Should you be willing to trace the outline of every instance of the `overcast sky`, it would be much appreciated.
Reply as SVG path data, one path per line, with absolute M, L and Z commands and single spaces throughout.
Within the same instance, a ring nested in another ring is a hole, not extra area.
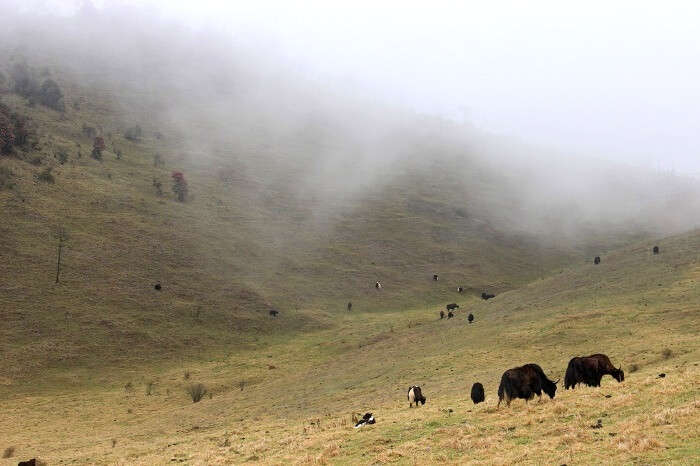
M 678 172 L 700 174 L 700 2 L 690 1 L 453 1 L 281 1 L 133 0 L 118 2 L 151 7 L 153 14 L 185 22 L 195 28 L 214 27 L 229 31 L 235 41 L 259 41 L 261 55 L 269 46 L 312 77 L 338 90 L 367 93 L 375 98 L 430 113 L 468 120 L 483 129 L 576 152 Z M 68 12 L 82 2 L 67 0 L 39 0 L 30 7 Z M 116 2 L 95 0 L 98 7 Z

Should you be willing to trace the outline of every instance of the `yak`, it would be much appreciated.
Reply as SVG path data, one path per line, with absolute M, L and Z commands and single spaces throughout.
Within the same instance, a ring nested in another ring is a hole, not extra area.
M 454 315 L 452 311 L 448 311 L 447 318 L 449 319 L 453 317 L 454 317 Z
M 414 402 L 417 408 L 419 401 L 423 406 L 427 400 L 422 394 L 420 386 L 411 386 L 408 390 L 407 396 L 409 403 L 410 408 Z
M 653 253 L 654 255 L 659 254 L 659 246 L 654 246 L 653 249 Z
M 347 305 L 347 310 L 350 311 L 352 310 L 352 302 L 348 302 Z
M 440 314 L 440 319 L 443 319 L 445 316 L 444 310 L 443 312 L 441 309 Z
M 588 386 L 599 387 L 601 380 L 604 375 L 610 375 L 619 382 L 624 381 L 624 372 L 621 367 L 615 368 L 607 355 L 601 354 L 594 354 L 594 355 L 583 357 L 575 357 L 570 360 L 565 375 L 565 389 L 574 388 L 577 384 L 581 383 Z
M 471 391 L 471 399 L 475 405 L 485 400 L 484 389 L 483 385 L 478 382 L 473 384 Z
M 500 406 L 501 401 L 505 400 L 508 407 L 512 400 L 517 398 L 524 399 L 526 403 L 536 395 L 541 399 L 543 390 L 552 400 L 554 398 L 559 380 L 553 382 L 547 378 L 540 366 L 536 364 L 526 364 L 522 366 L 510 369 L 504 372 L 502 376 L 498 391 L 499 400 L 497 406 Z
M 495 294 L 490 294 L 483 292 L 481 295 L 482 299 L 487 300 L 495 297 Z
M 355 428 L 360 428 L 364 426 L 364 425 L 368 425 L 375 424 L 375 419 L 373 415 L 373 414 L 368 412 L 360 419 L 358 419 L 354 427 Z M 353 420 L 355 420 L 355 418 L 353 415 Z
M 471 312 L 468 316 L 468 322 L 471 324 L 474 320 L 474 316 Z
M 601 261 L 601 258 L 598 256 L 597 255 L 594 259 L 594 264 L 598 265 Z
M 434 281 L 438 281 L 439 279 L 438 274 L 434 274 L 433 277 L 433 279 Z
M 381 282 L 377 281 L 376 280 L 375 287 L 377 289 L 381 289 L 382 287 L 382 286 Z
M 269 315 L 273 317 L 276 317 L 279 313 L 279 311 L 273 309 L 269 311 Z
M 449 311 L 459 308 L 459 305 L 455 303 L 451 303 L 446 305 L 446 309 Z
M 457 287 L 457 292 L 459 293 L 463 293 L 464 290 L 462 286 L 458 286 L 460 287 Z

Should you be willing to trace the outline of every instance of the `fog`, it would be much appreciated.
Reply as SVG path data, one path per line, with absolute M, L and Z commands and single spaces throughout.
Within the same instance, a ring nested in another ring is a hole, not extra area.
M 189 161 L 217 165 L 232 161 L 269 185 L 303 199 L 322 198 L 315 213 L 324 216 L 342 199 L 345 207 L 419 172 L 427 185 L 446 177 L 464 185 L 449 202 L 464 203 L 484 217 L 496 208 L 505 209 L 488 219 L 499 228 L 574 237 L 582 227 L 631 228 L 654 234 L 666 234 L 698 226 L 699 193 L 694 177 L 700 170 L 700 93 L 696 92 L 700 76 L 700 6 L 692 2 L 590 2 L 576 7 L 562 2 L 351 2 L 199 2 L 177 1 L 126 2 L 4 1 L 0 49 L 5 57 L 21 56 L 38 65 L 46 63 L 85 86 L 108 90 L 127 121 L 143 121 L 177 132 Z M 489 200 L 476 202 L 487 187 Z

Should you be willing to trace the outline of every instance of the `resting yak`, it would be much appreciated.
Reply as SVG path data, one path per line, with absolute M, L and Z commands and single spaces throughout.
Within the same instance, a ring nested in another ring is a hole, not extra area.
M 484 388 L 482 384 L 478 382 L 473 384 L 471 391 L 471 399 L 475 405 L 485 400 Z
M 491 299 L 495 297 L 495 294 L 491 294 L 484 292 L 482 292 L 481 297 L 485 300 Z
M 422 395 L 421 388 L 416 386 L 409 387 L 407 396 L 409 403 L 410 408 L 414 402 L 417 408 L 419 401 L 423 406 L 427 399 Z
M 519 398 L 527 401 L 533 398 L 535 394 L 541 399 L 543 390 L 550 398 L 554 398 L 557 387 L 555 386 L 559 381 L 554 382 L 548 379 L 539 365 L 535 364 L 527 364 L 523 366 L 510 369 L 504 372 L 498 389 L 499 401 L 497 406 L 500 406 L 501 401 L 505 400 L 508 407 L 513 399 Z
M 446 309 L 449 311 L 459 308 L 459 305 L 455 303 L 451 303 L 446 305 Z
M 599 387 L 603 376 L 607 374 L 611 375 L 614 379 L 620 382 L 624 381 L 624 371 L 620 368 L 615 368 L 612 364 L 608 356 L 603 354 L 595 354 L 587 357 L 575 357 L 570 360 L 565 375 L 565 389 L 573 388 L 580 383 L 590 386 Z

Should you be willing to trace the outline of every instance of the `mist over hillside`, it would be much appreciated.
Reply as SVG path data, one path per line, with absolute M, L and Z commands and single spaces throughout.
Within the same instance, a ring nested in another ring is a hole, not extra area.
M 70 84 L 107 96 L 116 116 L 113 122 L 95 122 L 108 131 L 138 123 L 149 133 L 161 132 L 167 135 L 167 155 L 199 167 L 223 168 L 258 179 L 266 187 L 312 207 L 312 223 L 326 224 L 337 210 L 348 212 L 392 186 L 417 178 L 428 187 L 449 180 L 454 208 L 503 232 L 512 232 L 577 246 L 588 245 L 594 237 L 605 234 L 664 235 L 698 226 L 699 191 L 696 180 L 608 162 L 571 151 L 570 155 L 481 132 L 468 124 L 428 115 L 421 116 L 398 106 L 392 107 L 349 85 L 321 82 L 284 55 L 284 49 L 252 31 L 223 31 L 190 28 L 162 18 L 147 8 L 108 6 L 103 9 L 85 7 L 74 16 L 5 15 L 2 19 L 2 52 L 7 69 L 13 59 L 50 67 L 66 86 L 67 101 L 71 99 Z

